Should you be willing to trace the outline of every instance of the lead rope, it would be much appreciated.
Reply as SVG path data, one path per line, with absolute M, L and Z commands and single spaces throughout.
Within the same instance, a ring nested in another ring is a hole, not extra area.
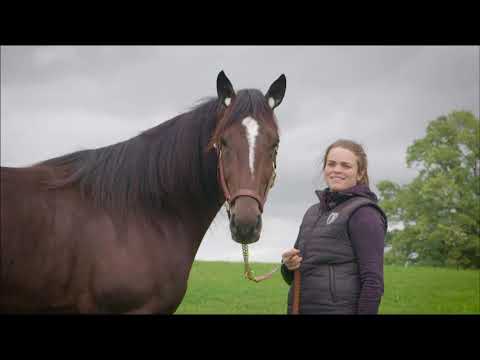
M 282 265 L 279 265 L 275 268 L 269 272 L 263 275 L 258 276 L 254 276 L 254 274 L 251 268 L 250 267 L 248 259 L 248 245 L 246 244 L 242 244 L 242 249 L 244 261 L 244 274 L 247 279 L 257 282 L 270 278 L 280 267 Z
M 246 244 L 242 244 L 242 250 L 244 262 L 244 275 L 246 278 L 255 282 L 259 282 L 269 278 L 281 267 L 281 264 L 279 265 L 271 271 L 263 275 L 258 276 L 254 276 L 253 270 L 251 269 L 248 258 L 249 257 L 248 252 L 248 245 Z M 225 208 L 229 219 L 230 219 L 230 211 L 228 203 L 226 200 L 225 204 Z
M 297 315 L 299 314 L 300 298 L 300 293 L 301 279 L 300 272 L 297 268 L 297 270 L 294 270 L 294 276 L 293 293 L 292 315 Z

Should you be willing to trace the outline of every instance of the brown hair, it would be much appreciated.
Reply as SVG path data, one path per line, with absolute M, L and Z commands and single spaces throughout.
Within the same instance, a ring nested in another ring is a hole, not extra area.
M 323 161 L 323 171 L 326 166 L 327 157 L 331 149 L 339 147 L 346 149 L 350 151 L 355 154 L 357 159 L 358 173 L 363 174 L 361 178 L 357 183 L 360 184 L 369 185 L 369 180 L 367 168 L 368 164 L 366 153 L 361 145 L 350 140 L 340 139 L 331 144 L 327 149 L 324 156 Z

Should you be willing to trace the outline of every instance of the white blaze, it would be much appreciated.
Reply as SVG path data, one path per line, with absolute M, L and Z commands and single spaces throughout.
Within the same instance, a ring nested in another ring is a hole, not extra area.
M 258 130 L 259 126 L 256 120 L 251 117 L 246 117 L 242 122 L 246 129 L 246 133 L 249 146 L 249 164 L 252 176 L 254 175 L 254 170 L 255 144 L 256 138 L 258 134 Z

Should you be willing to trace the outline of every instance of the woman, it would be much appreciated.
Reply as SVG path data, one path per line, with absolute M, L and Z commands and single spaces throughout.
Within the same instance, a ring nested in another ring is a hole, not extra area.
M 328 187 L 322 191 L 315 191 L 320 201 L 309 208 L 304 216 L 294 248 L 285 251 L 282 255 L 282 275 L 287 284 L 292 284 L 293 271 L 298 269 L 301 277 L 299 314 L 377 314 L 383 292 L 383 258 L 384 242 L 387 226 L 387 217 L 377 204 L 378 199 L 374 193 L 370 191 L 367 167 L 367 157 L 361 145 L 349 140 L 338 140 L 327 148 L 323 161 L 324 179 Z M 288 313 L 292 312 L 292 286 L 288 296 Z

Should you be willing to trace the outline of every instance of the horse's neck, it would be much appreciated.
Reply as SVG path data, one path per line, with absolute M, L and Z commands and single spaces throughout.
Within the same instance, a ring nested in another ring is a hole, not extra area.
M 221 209 L 221 204 L 206 206 L 201 209 L 197 209 L 193 211 L 189 210 L 182 214 L 182 223 L 187 224 L 190 230 L 194 248 L 194 254 L 197 251 L 207 231 L 208 230 L 217 214 Z

